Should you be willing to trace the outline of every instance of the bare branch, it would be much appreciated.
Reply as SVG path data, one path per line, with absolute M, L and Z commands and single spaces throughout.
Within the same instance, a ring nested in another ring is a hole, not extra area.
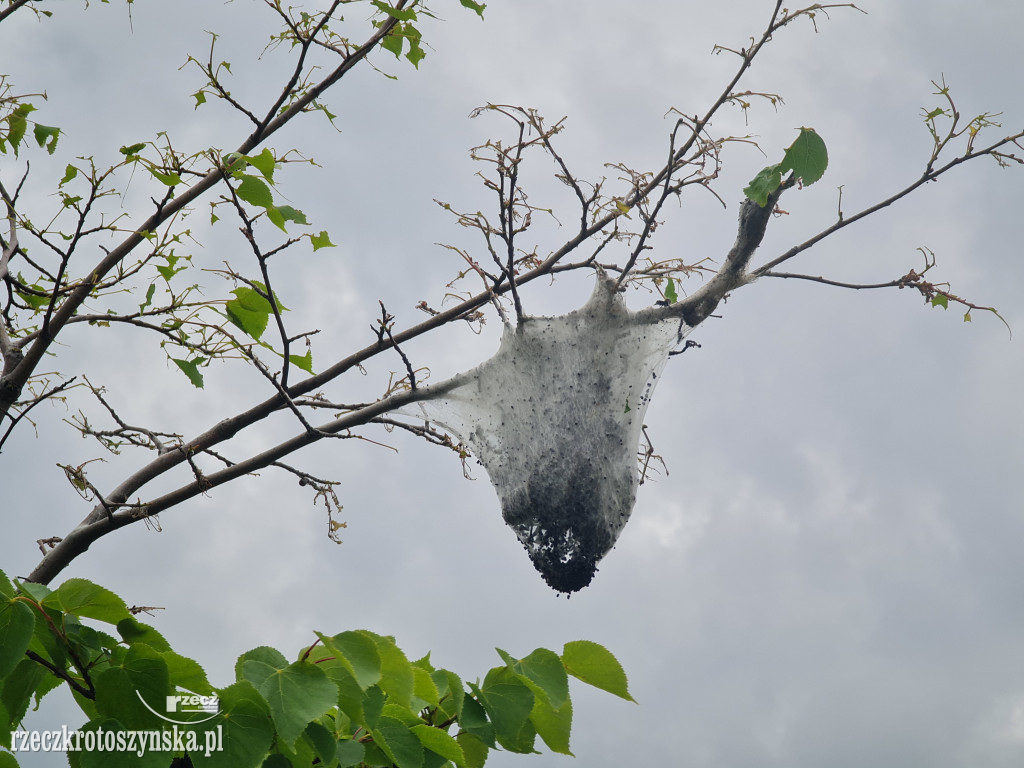
M 0 11 L 0 22 L 1 22 L 16 11 L 32 2 L 32 0 L 10 0 L 10 5 L 6 8 Z
M 18 239 L 16 221 L 16 213 L 13 206 L 13 199 L 9 197 L 6 191 L 0 183 L 0 187 L 7 211 L 7 218 L 9 225 L 9 235 L 6 243 L 2 243 L 2 251 L 0 251 L 0 281 L 4 281 L 8 278 L 10 257 L 18 250 Z M 6 376 L 10 371 L 20 363 L 21 357 L 12 345 L 7 326 L 6 320 L 0 315 L 0 355 L 3 359 L 2 374 Z
M 409 388 L 413 391 L 417 389 L 417 383 L 414 369 L 407 355 L 403 352 L 394 338 L 392 331 L 394 317 L 388 313 L 383 302 L 379 300 L 382 318 L 379 322 L 380 327 L 378 331 L 378 341 L 383 344 L 383 336 L 386 335 L 391 345 L 400 356 L 406 368 L 409 382 Z
M 2 453 L 3 445 L 13 432 L 22 419 L 26 418 L 28 413 L 39 404 L 48 400 L 71 387 L 77 379 L 77 375 L 45 391 L 23 405 L 19 404 L 20 410 L 13 418 L 9 412 L 2 414 L 3 418 L 11 419 L 7 429 L 0 438 L 0 453 Z
M 60 331 L 77 312 L 103 278 L 141 244 L 146 241 L 148 233 L 157 231 L 162 224 L 203 195 L 221 179 L 221 168 L 210 169 L 204 176 L 148 217 L 142 225 L 128 236 L 93 267 L 52 313 L 46 322 L 47 332 L 39 335 L 25 350 L 24 357 L 13 370 L 4 376 L 0 392 L 0 413 L 6 412 L 15 401 Z M 307 90 L 272 118 L 268 116 L 236 150 L 238 154 L 247 154 L 305 110 L 307 106 L 343 77 L 388 35 L 398 20 L 390 16 L 383 20 L 362 46 L 344 58 L 343 62 L 319 82 Z M 397 7 L 402 8 L 406 4 L 406 0 L 399 0 Z
M 828 279 L 821 276 L 815 276 L 802 274 L 771 271 L 763 274 L 766 277 L 771 277 L 806 280 L 828 285 L 858 290 L 863 290 L 896 287 L 902 287 L 902 280 L 895 280 L 882 283 L 866 284 L 842 282 Z
M 1015 145 L 1024 135 L 1023 131 L 999 141 L 983 149 L 974 151 L 969 150 L 937 169 L 933 169 L 931 161 L 920 178 L 884 200 L 849 217 L 840 217 L 836 222 L 799 245 L 795 246 L 776 258 L 754 270 L 753 276 L 758 277 L 766 274 L 782 263 L 807 250 L 836 232 L 902 199 L 923 185 L 936 179 L 965 162 L 988 155 L 999 158 L 1001 154 L 999 150 L 1009 144 Z

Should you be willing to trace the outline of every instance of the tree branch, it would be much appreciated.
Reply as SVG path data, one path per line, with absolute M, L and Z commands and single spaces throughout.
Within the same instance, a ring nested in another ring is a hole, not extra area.
M 836 222 L 799 245 L 795 246 L 776 258 L 754 270 L 753 276 L 758 277 L 766 274 L 779 265 L 813 246 L 836 232 L 889 206 L 905 197 L 923 185 L 936 179 L 964 162 L 987 155 L 999 158 L 1006 157 L 998 150 L 1008 144 L 1014 144 L 1024 137 L 1024 130 L 999 141 L 982 150 L 970 151 L 955 158 L 936 170 L 932 170 L 931 162 L 921 177 L 890 197 L 849 217 L 840 217 Z
M 25 6 L 33 0 L 13 0 L 8 7 L 0 11 L 0 23 L 2 23 L 5 19 L 16 11 Z
M 148 233 L 153 232 L 174 215 L 191 204 L 215 185 L 221 179 L 221 168 L 212 169 L 193 185 L 163 206 L 102 259 L 94 267 L 68 295 L 53 313 L 47 326 L 47 332 L 38 336 L 28 347 L 19 363 L 0 380 L 0 413 L 5 413 L 17 399 L 58 334 L 88 298 L 97 284 L 136 248 L 145 241 Z M 300 96 L 276 117 L 261 124 L 235 151 L 239 154 L 247 154 L 301 113 L 310 103 L 343 77 L 387 36 L 397 22 L 394 17 L 388 16 L 362 46 L 345 58 L 343 62 L 321 81 Z M 407 0 L 400 0 L 398 7 L 402 7 Z
M 127 499 L 137 489 L 197 452 L 197 443 L 215 444 L 238 432 L 231 420 L 226 420 L 204 435 L 156 458 L 103 499 L 86 519 L 70 532 L 46 554 L 26 580 L 47 584 L 96 540 L 113 531 L 171 508 L 234 479 L 267 467 L 299 449 L 332 435 L 363 425 L 386 413 L 423 399 L 434 397 L 462 383 L 466 377 L 456 376 L 441 384 L 398 393 L 287 440 L 259 454 L 215 472 L 203 475 L 192 482 L 151 501 L 127 504 Z
M 746 198 L 740 207 L 738 232 L 736 240 L 726 257 L 723 266 L 716 275 L 703 286 L 688 297 L 670 306 L 656 306 L 637 313 L 637 318 L 644 322 L 658 322 L 670 317 L 679 317 L 690 327 L 696 327 L 710 315 L 727 293 L 752 281 L 756 278 L 747 271 L 747 266 L 763 239 L 768 222 L 781 195 L 796 183 L 791 175 L 775 192 L 768 196 L 767 204 L 762 207 L 752 200 Z

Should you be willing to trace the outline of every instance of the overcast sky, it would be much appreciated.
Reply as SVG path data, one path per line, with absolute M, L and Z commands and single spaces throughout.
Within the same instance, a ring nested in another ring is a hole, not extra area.
M 374 434 L 399 452 L 358 441 L 329 441 L 292 458 L 292 463 L 341 481 L 345 544 L 327 541 L 325 515 L 291 476 L 266 471 L 160 516 L 161 533 L 138 524 L 99 541 L 61 576 L 93 578 L 135 604 L 165 607 L 151 620 L 179 651 L 200 661 L 216 686 L 231 683 L 233 659 L 255 645 L 273 645 L 291 657 L 319 631 L 365 628 L 394 636 L 412 659 L 433 650 L 432 661 L 471 679 L 498 663 L 495 645 L 516 655 L 582 638 L 604 643 L 626 667 L 637 706 L 577 686 L 573 746 L 580 766 L 663 765 L 727 768 L 906 766 L 1007 768 L 1024 762 L 1024 471 L 1022 175 L 982 158 L 818 246 L 791 269 L 867 283 L 893 279 L 922 264 L 917 247 L 932 248 L 954 293 L 999 309 L 1015 333 L 987 313 L 933 310 L 908 291 L 854 292 L 803 282 L 765 279 L 741 290 L 689 337 L 703 346 L 669 362 L 645 422 L 671 473 L 641 487 L 633 517 L 589 588 L 567 600 L 546 587 L 507 526 L 482 467 L 467 482 L 454 455 L 402 435 Z M 482 21 L 453 0 L 433 1 L 442 21 L 421 24 L 430 49 L 418 72 L 382 53 L 371 60 L 398 81 L 363 67 L 326 98 L 341 132 L 314 114 L 271 139 L 278 151 L 298 147 L 323 167 L 285 169 L 281 191 L 339 246 L 291 253 L 274 274 L 293 329 L 319 328 L 313 362 L 326 363 L 367 344 L 382 299 L 402 328 L 423 320 L 418 301 L 437 306 L 461 264 L 437 243 L 481 246 L 431 201 L 436 197 L 468 211 L 490 206 L 467 149 L 509 132 L 495 117 L 467 118 L 487 101 L 535 107 L 550 119 L 568 118 L 560 141 L 570 166 L 583 178 L 611 175 L 604 162 L 653 169 L 666 152 L 670 108 L 701 113 L 729 79 L 736 57 L 711 55 L 714 43 L 740 48 L 764 27 L 773 4 L 766 0 L 556 3 L 533 0 L 493 0 Z M 865 2 L 866 16 L 846 9 L 781 31 L 740 88 L 782 94 L 784 106 L 724 111 L 712 128 L 721 135 L 756 135 L 768 158 L 746 144 L 731 147 L 717 190 L 728 206 L 693 192 L 667 211 L 654 243 L 657 256 L 720 259 L 732 243 L 742 187 L 807 125 L 826 139 L 832 162 L 822 182 L 783 199 L 789 215 L 772 221 L 755 263 L 776 256 L 834 221 L 840 184 L 847 215 L 881 199 L 918 177 L 931 147 L 920 109 L 939 105 L 931 81 L 945 77 L 964 116 L 1002 110 L 1006 134 L 1024 126 L 1019 45 L 1024 8 L 1017 0 Z M 49 188 L 76 155 L 112 162 L 119 147 L 168 133 L 177 149 L 235 148 L 246 124 L 212 101 L 195 112 L 189 95 L 203 84 L 195 69 L 178 69 L 189 53 L 205 58 L 213 29 L 232 64 L 234 96 L 264 106 L 275 94 L 284 53 L 254 62 L 273 24 L 261 3 L 133 3 L 131 23 L 122 4 L 54 3 L 55 17 L 39 24 L 24 10 L 0 28 L 0 63 L 21 92 L 48 92 L 37 118 L 66 132 L 52 161 L 30 152 L 34 175 L 24 195 L 44 213 Z M 237 364 L 209 368 L 205 392 L 193 391 L 149 338 L 78 327 L 50 366 L 105 384 L 127 419 L 192 434 L 269 395 L 265 381 Z M 40 558 L 35 539 L 66 534 L 89 510 L 55 466 L 103 455 L 61 422 L 74 410 L 41 407 L 38 436 L 24 428 L 0 457 L 4 521 L 0 565 L 11 576 L 25 576 Z M 464 324 L 441 329 L 405 349 L 436 381 L 480 363 L 496 350 L 501 322 L 492 313 L 479 336 Z M 539 155 L 522 180 L 565 225 L 540 224 L 536 240 L 542 253 L 564 241 L 578 213 Z M 209 231 L 205 203 L 193 215 L 195 265 L 216 270 L 226 258 L 252 269 L 232 223 Z M 581 274 L 523 290 L 524 306 L 533 315 L 567 311 L 584 302 L 593 280 Z M 338 402 L 380 393 L 398 358 L 379 361 L 326 392 Z M 92 482 L 109 489 L 147 457 L 124 454 L 90 466 Z M 75 709 L 46 707 L 30 728 L 81 724 Z M 494 755 L 489 766 L 572 765 L 569 758 Z M 138 172 L 123 205 L 136 214 L 154 189 Z M 282 424 L 254 430 L 253 449 L 282 435 Z M 5 185 L 25 169 L 8 155 L 0 158 Z M 229 286 L 208 274 L 209 296 L 222 298 Z M 634 292 L 634 308 L 653 301 Z

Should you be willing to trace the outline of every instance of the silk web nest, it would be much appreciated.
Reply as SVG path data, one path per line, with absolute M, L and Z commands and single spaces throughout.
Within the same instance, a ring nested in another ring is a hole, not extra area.
M 682 320 L 649 310 L 635 313 L 628 310 L 613 280 L 598 272 L 596 289 L 584 307 L 557 317 L 522 317 L 516 326 L 506 325 L 499 349 L 493 357 L 476 368 L 427 389 L 426 398 L 402 411 L 416 413 L 450 431 L 483 464 L 500 500 L 504 521 L 512 528 L 545 581 L 556 590 L 570 594 L 590 584 L 600 560 L 611 550 L 630 516 L 639 482 L 638 452 L 645 413 L 668 356 L 691 329 Z

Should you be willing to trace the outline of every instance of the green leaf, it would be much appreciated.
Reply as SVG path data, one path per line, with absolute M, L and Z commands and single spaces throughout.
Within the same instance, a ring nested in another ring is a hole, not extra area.
M 151 305 L 153 297 L 154 297 L 156 288 L 155 283 L 151 283 L 148 288 L 146 296 L 144 302 L 139 305 L 139 311 L 143 312 Z
M 360 687 L 364 691 L 381 680 L 381 661 L 376 642 L 366 634 L 356 631 L 347 631 L 329 638 L 317 633 L 326 646 L 343 659 Z
M 37 123 L 33 129 L 34 137 L 39 147 L 46 148 L 48 154 L 53 155 L 56 149 L 57 144 L 61 130 L 56 127 L 42 125 Z
M 41 603 L 48 595 L 52 593 L 51 589 L 45 585 L 33 582 L 23 581 L 18 584 L 20 591 L 35 601 Z
M 557 709 L 540 697 L 536 697 L 530 718 L 538 734 L 549 748 L 554 752 L 572 756 L 570 749 L 570 735 L 572 719 L 572 702 L 567 698 Z
M 116 624 L 118 633 L 129 646 L 138 643 L 147 645 L 159 652 L 171 651 L 169 643 L 159 632 L 152 627 L 139 621 L 134 617 L 130 617 Z
M 237 179 L 242 179 L 244 168 L 248 167 L 248 162 L 243 155 L 236 152 L 229 152 L 223 155 L 223 163 L 226 170 L 230 171 L 233 177 Z
M 346 660 L 338 649 L 329 644 L 330 638 L 317 632 L 320 642 L 309 647 L 303 652 L 302 656 L 322 669 L 339 688 L 339 699 L 344 696 L 353 696 L 361 703 L 363 691 L 356 682 L 351 664 Z
M 242 156 L 246 160 L 262 174 L 268 183 L 273 183 L 273 176 L 276 164 L 276 159 L 273 154 L 268 148 L 264 148 L 260 154 L 255 156 Z
M 465 755 L 467 768 L 483 768 L 486 762 L 488 755 L 489 747 L 475 735 L 466 731 L 463 731 L 456 735 L 456 740 Z
M 437 687 L 433 681 L 429 672 L 419 666 L 413 665 L 412 668 L 414 680 L 413 703 L 413 708 L 418 710 L 427 707 L 436 707 L 439 702 L 440 695 Z
M 20 768 L 16 759 L 10 752 L 0 752 L 0 768 Z
M 475 11 L 482 20 L 483 14 L 487 4 L 478 3 L 473 0 L 460 0 L 462 6 Z
M 268 209 L 273 207 L 273 198 L 269 186 L 261 178 L 250 175 L 242 175 L 241 180 L 235 191 L 239 199 L 256 206 Z
M 79 170 L 74 166 L 69 164 L 66 167 L 65 174 L 58 185 L 60 187 L 76 178 Z
M 340 711 L 355 724 L 362 727 L 368 727 L 379 717 L 384 698 L 378 687 L 371 686 L 365 694 L 356 681 L 350 670 L 341 663 L 320 662 L 320 666 L 339 690 L 337 702 Z
M 511 671 L 517 675 L 535 694 L 539 693 L 557 709 L 569 698 L 568 678 L 565 667 L 558 655 L 548 649 L 538 648 L 522 659 L 514 659 L 506 652 L 500 649 L 496 649 Z
M 12 671 L 22 659 L 31 642 L 35 625 L 35 618 L 32 608 L 22 600 L 7 600 L 0 607 L 0 681 Z
M 127 161 L 130 161 L 136 159 L 139 153 L 146 147 L 146 143 L 138 143 L 128 146 L 122 146 L 119 151 L 125 156 Z
M 225 307 L 229 319 L 237 326 L 252 338 L 259 340 L 266 328 L 272 311 L 272 307 L 268 299 L 258 291 L 248 287 L 242 287 L 231 291 L 236 298 L 228 301 Z M 288 310 L 275 295 L 275 301 L 280 311 Z M 261 291 L 265 291 L 265 286 L 259 283 L 255 283 Z
M 412 708 L 402 706 L 391 701 L 387 700 L 384 704 L 381 713 L 381 717 L 387 717 L 402 722 L 407 728 L 422 723 L 423 721 Z
M 448 670 L 438 669 L 431 673 L 431 677 L 437 687 L 439 695 L 438 710 L 447 718 L 461 718 L 465 697 L 465 693 L 461 679 L 454 673 Z
M 81 196 L 73 196 L 67 195 L 62 192 L 60 192 L 63 208 L 68 208 L 74 206 L 83 199 Z
M 19 104 L 11 114 L 8 120 L 8 138 L 17 157 L 19 148 L 27 130 L 27 115 L 36 110 L 32 104 Z
M 53 675 L 46 675 L 41 682 L 36 688 L 34 695 L 35 700 L 34 711 L 37 711 L 43 698 L 50 692 L 64 685 L 64 681 Z
M 353 739 L 346 739 L 338 742 L 337 747 L 338 768 L 352 768 L 362 763 L 365 755 L 365 748 L 360 742 Z
M 320 764 L 307 736 L 305 730 L 302 736 L 290 747 L 284 744 L 278 738 L 276 748 L 264 762 L 262 768 L 295 768 L 295 766 L 314 766 L 320 768 Z
M 424 724 L 414 725 L 410 730 L 419 740 L 423 747 L 460 766 L 466 765 L 466 756 L 456 740 L 444 730 Z
M 378 686 L 395 702 L 406 707 L 410 706 L 414 687 L 414 680 L 412 667 L 405 655 L 397 646 L 392 638 L 381 636 L 365 630 L 359 630 L 360 633 L 370 638 L 375 642 L 381 661 L 381 679 Z
M 252 660 L 258 661 L 275 669 L 285 669 L 289 664 L 288 660 L 277 649 L 267 646 L 261 646 L 241 654 L 235 664 L 236 680 L 246 680 L 252 683 L 258 688 L 264 681 L 270 672 L 257 674 L 252 670 L 261 671 L 262 667 L 253 668 L 248 674 L 245 668 L 245 662 Z
M 24 293 L 20 291 L 16 291 L 17 295 L 33 310 L 39 310 L 49 305 L 49 299 L 45 296 L 41 296 L 34 294 Z M 37 284 L 30 287 L 40 291 L 44 291 L 42 287 Z
M 780 167 L 781 172 L 792 170 L 795 176 L 799 177 L 805 186 L 813 184 L 823 176 L 828 164 L 828 158 L 827 149 L 823 140 L 812 128 L 800 128 L 800 134 L 791 146 L 787 149 Z
M 667 280 L 666 288 L 664 293 L 667 301 L 671 304 L 678 302 L 678 296 L 673 279 L 670 276 Z
M 332 733 L 319 722 L 314 721 L 309 723 L 303 734 L 304 739 L 313 750 L 319 765 L 332 765 L 336 756 L 337 748 L 337 741 Z
M 301 356 L 297 355 L 289 355 L 289 361 L 294 365 L 304 371 L 311 374 L 314 374 L 311 349 L 307 348 L 306 354 Z
M 280 229 L 286 232 L 285 221 L 292 221 L 302 225 L 308 224 L 305 214 L 295 208 L 287 206 L 272 206 L 267 208 L 267 213 L 268 219 Z
M 308 723 L 326 713 L 335 703 L 338 696 L 338 688 L 319 667 L 306 661 L 296 661 L 283 669 L 277 669 L 260 661 L 249 659 L 242 666 L 248 680 L 251 674 L 265 674 L 265 679 L 257 688 L 268 704 L 279 735 L 285 744 L 291 747 L 306 728 Z
M 171 693 L 167 664 L 157 651 L 146 645 L 138 644 L 131 646 L 120 660 L 95 677 L 96 707 L 100 714 L 117 719 L 128 728 L 158 727 L 164 722 L 155 712 L 164 711 L 167 696 Z
M 411 24 L 406 23 L 403 30 L 410 45 L 410 50 L 406 53 L 406 57 L 418 70 L 418 64 L 427 55 L 421 46 L 421 42 L 422 34 Z
M 381 688 L 375 685 L 368 688 L 362 701 L 362 707 L 365 723 L 371 727 L 375 727 L 380 717 L 384 707 L 386 697 Z
M 327 231 L 322 231 L 317 235 L 311 235 L 310 240 L 314 251 L 327 247 L 337 247 L 330 239 Z
M 393 718 L 382 716 L 377 725 L 372 731 L 375 743 L 381 747 L 398 768 L 421 768 L 424 760 L 424 750 L 420 741 L 405 724 Z
M 64 582 L 52 593 L 43 600 L 43 604 L 76 615 L 115 624 L 131 616 L 123 600 L 111 591 L 83 578 L 72 578 Z
M 167 262 L 166 266 L 157 266 L 156 268 L 159 274 L 163 277 L 168 284 L 173 276 L 187 269 L 187 266 L 175 268 L 176 263 L 181 259 L 172 253 L 164 256 Z
M 567 673 L 586 683 L 630 701 L 635 701 L 628 691 L 627 678 L 623 669 L 613 654 L 601 645 L 588 641 L 573 641 L 565 644 L 562 657 Z
M 181 184 L 182 182 L 180 175 L 176 172 L 165 173 L 156 169 L 154 166 L 148 166 L 148 169 L 152 176 L 165 185 L 171 187 Z
M 100 654 L 103 648 L 117 649 L 117 641 L 109 635 L 97 631 L 91 627 L 82 624 L 78 617 L 72 614 L 63 614 L 64 630 L 68 643 L 79 658 L 86 657 L 92 657 Z
M 769 195 L 776 191 L 781 184 L 782 179 L 781 172 L 781 165 L 772 165 L 761 170 L 743 191 L 746 196 L 763 208 L 767 205 Z
M 138 741 L 134 750 L 120 750 L 108 751 L 102 748 L 90 751 L 68 753 L 68 761 L 72 768 L 166 768 L 173 753 L 163 751 L 148 745 L 142 755 L 136 753 L 140 749 Z M 85 732 L 102 733 L 102 739 L 111 738 L 106 735 L 110 733 L 123 740 L 124 746 L 128 744 L 125 731 L 129 729 L 116 718 L 96 718 L 91 720 L 79 729 Z M 98 737 L 96 743 L 102 743 Z M 204 743 L 200 738 L 199 743 Z
M 222 729 L 223 751 L 211 751 L 208 757 L 204 751 L 189 755 L 195 768 L 257 768 L 261 766 L 273 741 L 274 731 L 268 706 L 253 686 L 249 682 L 241 681 L 218 691 L 220 702 L 218 716 L 192 729 L 198 732 Z M 205 743 L 201 737 L 200 743 Z
M 48 673 L 46 669 L 31 659 L 23 658 L 3 679 L 3 687 L 0 691 L 0 699 L 1 709 L 6 711 L 8 720 L 11 726 L 21 723 L 27 710 L 32 696 Z
M 406 58 L 418 69 L 418 64 L 426 55 L 425 51 L 418 44 L 411 47 L 409 52 L 406 54 Z
M 173 651 L 164 651 L 159 654 L 167 666 L 171 687 L 178 687 L 199 695 L 210 696 L 214 689 L 210 684 L 202 667 L 192 659 L 181 655 Z
M 308 225 L 308 220 L 303 212 L 290 206 L 284 205 L 286 206 L 278 206 L 276 209 L 285 221 L 290 221 L 302 225 Z
M 462 730 L 472 734 L 488 747 L 495 747 L 495 736 L 493 723 L 488 720 L 487 714 L 481 702 L 471 696 L 465 696 L 459 718 L 459 725 Z
M 324 105 L 314 100 L 311 105 L 315 109 L 323 112 L 326 117 L 333 125 L 337 115 L 333 113 Z
M 932 298 L 930 303 L 932 307 L 941 307 L 944 309 L 948 309 L 948 297 L 944 294 L 938 293 Z
M 481 702 L 494 726 L 495 738 L 505 748 L 513 752 L 524 753 L 533 752 L 535 730 L 529 719 L 534 703 L 534 693 L 507 668 L 493 668 L 487 675 L 482 686 L 478 689 Z
M 372 4 L 381 11 L 394 18 L 400 21 L 405 21 L 416 20 L 416 13 L 414 9 L 398 9 L 390 7 L 380 0 L 373 0 Z
M 192 95 L 196 102 L 193 109 L 198 109 L 199 106 L 206 103 L 206 94 L 204 90 L 201 89 Z
M 383 39 L 380 44 L 382 48 L 394 54 L 396 58 L 400 58 L 404 43 L 404 37 L 399 33 L 397 24 Z
M 188 378 L 194 387 L 204 389 L 204 380 L 203 376 L 198 369 L 198 364 L 205 362 L 205 358 L 198 358 L 193 361 L 175 358 L 170 358 Z

